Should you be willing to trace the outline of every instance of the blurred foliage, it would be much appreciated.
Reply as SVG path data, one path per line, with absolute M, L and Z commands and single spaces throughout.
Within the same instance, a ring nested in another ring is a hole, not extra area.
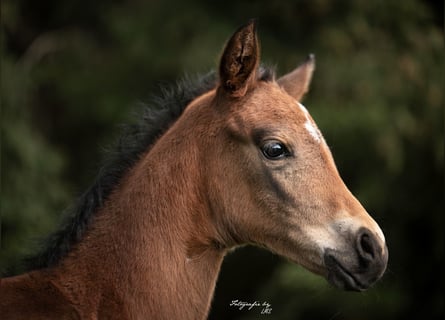
M 400 319 L 407 318 L 438 319 L 443 313 L 443 240 L 444 83 L 443 2 L 380 0 L 335 1 L 324 0 L 302 1 L 152 1 L 2 0 L 1 5 L 1 232 L 0 269 L 20 270 L 19 259 L 27 252 L 34 250 L 33 239 L 53 230 L 63 209 L 94 177 L 103 147 L 115 138 L 116 125 L 128 121 L 133 105 L 184 73 L 206 72 L 216 66 L 223 43 L 237 27 L 251 17 L 258 17 L 264 62 L 277 65 L 280 73 L 288 72 L 310 52 L 317 54 L 317 68 L 311 90 L 305 102 L 328 141 L 345 182 L 379 223 L 386 235 L 390 253 L 389 268 L 383 280 L 374 288 L 363 294 L 341 292 L 328 286 L 325 280 L 262 250 L 244 247 L 227 256 L 219 281 L 210 319 L 256 319 L 259 313 L 229 307 L 231 300 L 266 301 L 272 305 L 271 319 Z
M 29 236 L 47 232 L 54 227 L 59 215 L 58 213 L 68 200 L 66 188 L 66 184 L 62 182 L 61 175 L 65 162 L 62 154 L 45 141 L 45 137 L 33 127 L 30 112 L 30 91 L 34 85 L 29 76 L 29 70 L 22 64 L 13 63 L 8 55 L 2 51 L 1 77 L 2 91 L 2 121 L 1 132 L 2 142 L 1 146 L 2 162 L 2 186 L 0 195 L 2 218 L 1 222 L 2 232 L 0 258 L 0 270 L 18 264 L 21 255 L 27 253 L 31 243 Z

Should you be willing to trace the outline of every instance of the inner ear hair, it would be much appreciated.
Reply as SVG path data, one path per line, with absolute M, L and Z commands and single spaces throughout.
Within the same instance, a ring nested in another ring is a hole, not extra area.
M 227 44 L 222 55 L 219 69 L 220 81 L 220 86 L 223 91 L 235 97 L 244 96 L 248 89 L 254 85 L 259 62 L 259 46 L 256 33 L 256 24 L 254 20 L 250 20 L 247 24 L 239 28 L 230 39 Z

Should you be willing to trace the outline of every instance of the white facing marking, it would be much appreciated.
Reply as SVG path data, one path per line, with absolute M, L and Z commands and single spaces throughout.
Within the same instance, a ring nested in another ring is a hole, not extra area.
M 321 135 L 318 129 L 314 126 L 312 122 L 308 119 L 305 123 L 304 125 L 306 129 L 313 138 L 319 143 L 321 142 Z
M 304 112 L 306 119 L 306 121 L 304 125 L 306 129 L 316 142 L 320 143 L 322 140 L 322 135 L 321 133 L 315 124 L 311 119 L 309 116 L 309 112 L 308 111 L 302 104 L 297 101 L 296 102 L 300 109 Z

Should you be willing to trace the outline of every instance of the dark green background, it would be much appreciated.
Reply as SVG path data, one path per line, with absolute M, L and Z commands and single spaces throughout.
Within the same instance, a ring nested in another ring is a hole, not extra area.
M 224 43 L 237 27 L 252 17 L 258 18 L 263 62 L 277 66 L 279 74 L 292 70 L 309 53 L 316 53 L 317 67 L 310 92 L 304 102 L 317 122 L 330 146 L 345 182 L 382 227 L 387 239 L 390 255 L 388 269 L 383 279 L 372 289 L 364 293 L 348 293 L 331 288 L 325 280 L 262 250 L 251 248 L 239 249 L 226 258 L 218 283 L 211 315 L 213 319 L 438 319 L 443 313 L 444 190 L 443 185 L 444 142 L 443 138 L 444 66 L 443 1 L 332 1 L 324 0 L 302 1 L 183 1 L 177 0 L 157 1 L 1 0 L 1 240 L 0 269 L 20 270 L 19 259 L 35 249 L 35 239 L 54 229 L 63 210 L 92 181 L 99 166 L 102 152 L 117 136 L 119 124 L 128 122 L 136 105 L 185 73 L 203 73 L 216 66 Z M 235 300 L 267 302 L 272 306 L 272 315 L 262 316 L 259 309 L 238 311 L 229 304 Z

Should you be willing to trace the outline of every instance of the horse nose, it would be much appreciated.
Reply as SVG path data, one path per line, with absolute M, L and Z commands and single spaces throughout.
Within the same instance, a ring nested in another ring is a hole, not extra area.
M 362 228 L 358 230 L 356 238 L 356 248 L 359 259 L 359 263 L 361 271 L 369 277 L 368 280 L 372 282 L 379 278 L 383 273 L 386 268 L 387 263 L 388 259 L 388 251 L 385 243 L 382 241 L 367 228 Z
M 351 234 L 349 245 L 346 246 L 346 250 L 331 248 L 326 249 L 324 255 L 324 261 L 327 271 L 327 278 L 330 283 L 337 287 L 347 290 L 362 291 L 367 289 L 379 279 L 383 274 L 386 268 L 388 260 L 388 251 L 384 239 L 379 232 L 374 233 L 368 228 L 363 227 Z

